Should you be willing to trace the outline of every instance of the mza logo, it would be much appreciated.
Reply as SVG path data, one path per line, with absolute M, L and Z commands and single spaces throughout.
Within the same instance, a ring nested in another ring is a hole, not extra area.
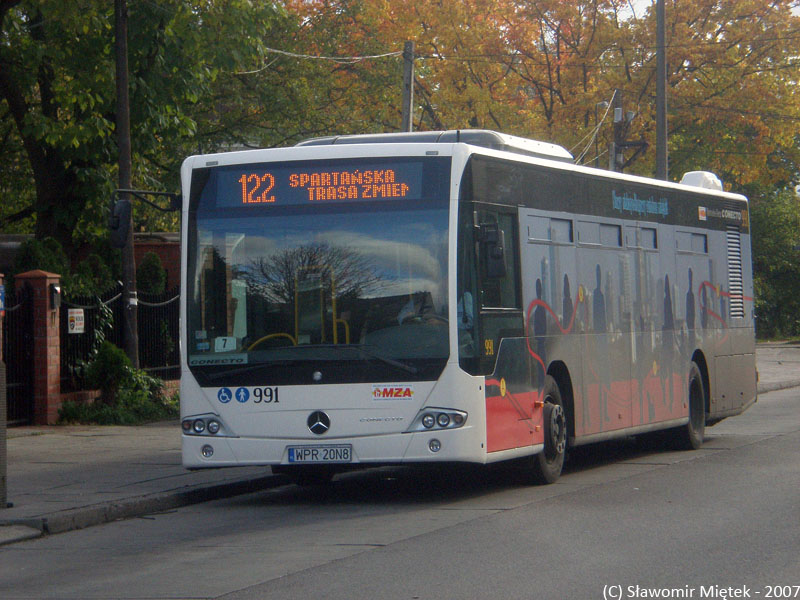
M 373 385 L 373 390 L 372 395 L 374 400 L 395 399 L 412 399 L 414 395 L 413 387 L 408 385 Z

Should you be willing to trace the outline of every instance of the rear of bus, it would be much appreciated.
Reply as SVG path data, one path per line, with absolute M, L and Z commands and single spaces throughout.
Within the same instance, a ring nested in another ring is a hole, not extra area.
M 277 471 L 305 467 L 331 471 L 353 465 L 435 461 L 485 462 L 484 378 L 471 377 L 458 368 L 453 227 L 455 223 L 454 168 L 453 145 L 404 144 L 399 146 L 304 147 L 191 157 L 182 165 L 183 209 L 181 338 L 182 356 L 181 400 L 183 463 L 188 468 L 273 464 Z

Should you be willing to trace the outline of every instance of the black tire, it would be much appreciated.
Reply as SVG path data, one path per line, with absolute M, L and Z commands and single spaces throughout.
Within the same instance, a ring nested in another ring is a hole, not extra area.
M 544 413 L 543 417 L 544 425 L 544 447 L 543 451 L 531 457 L 531 475 L 534 483 L 547 484 L 554 483 L 560 477 L 566 454 L 567 432 L 567 423 L 561 394 L 558 385 L 553 377 L 549 375 L 545 377 L 544 388 Z
M 696 363 L 692 362 L 690 366 L 688 380 L 689 410 L 689 421 L 686 425 L 675 429 L 676 435 L 674 439 L 678 448 L 689 450 L 701 448 L 704 439 L 706 394 L 700 369 Z

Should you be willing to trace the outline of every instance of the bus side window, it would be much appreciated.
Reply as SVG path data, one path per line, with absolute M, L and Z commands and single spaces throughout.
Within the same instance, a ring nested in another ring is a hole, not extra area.
M 480 215 L 480 223 L 494 223 L 503 247 L 502 258 L 504 262 L 502 273 L 489 271 L 487 267 L 488 259 L 482 256 L 493 249 L 479 242 L 480 266 L 481 276 L 479 297 L 480 313 L 480 339 L 477 350 L 480 354 L 480 373 L 487 374 L 494 372 L 504 338 L 522 338 L 524 331 L 518 274 L 517 216 L 512 213 L 486 211 Z M 513 345 L 506 344 L 505 352 L 513 352 Z
M 484 214 L 481 220 L 479 238 L 479 248 L 482 285 L 480 303 L 482 307 L 501 308 L 519 308 L 519 295 L 518 290 L 514 217 L 510 214 Z
M 505 253 L 505 235 L 496 222 L 480 223 L 479 241 L 481 245 L 483 261 L 482 260 L 484 278 L 488 279 L 497 279 L 505 277 L 507 273 Z

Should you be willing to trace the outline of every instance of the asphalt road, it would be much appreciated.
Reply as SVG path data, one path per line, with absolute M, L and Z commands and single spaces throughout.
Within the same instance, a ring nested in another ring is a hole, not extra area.
M 667 452 L 651 441 L 633 439 L 575 450 L 562 480 L 551 486 L 529 487 L 516 482 L 514 472 L 501 468 L 448 470 L 378 469 L 340 477 L 328 488 L 300 488 L 290 485 L 259 493 L 40 539 L 0 548 L 0 598 L 216 598 L 237 599 L 378 598 L 417 599 L 514 598 L 527 599 L 800 597 L 800 389 L 767 393 L 745 414 L 708 429 L 705 447 L 695 452 Z

